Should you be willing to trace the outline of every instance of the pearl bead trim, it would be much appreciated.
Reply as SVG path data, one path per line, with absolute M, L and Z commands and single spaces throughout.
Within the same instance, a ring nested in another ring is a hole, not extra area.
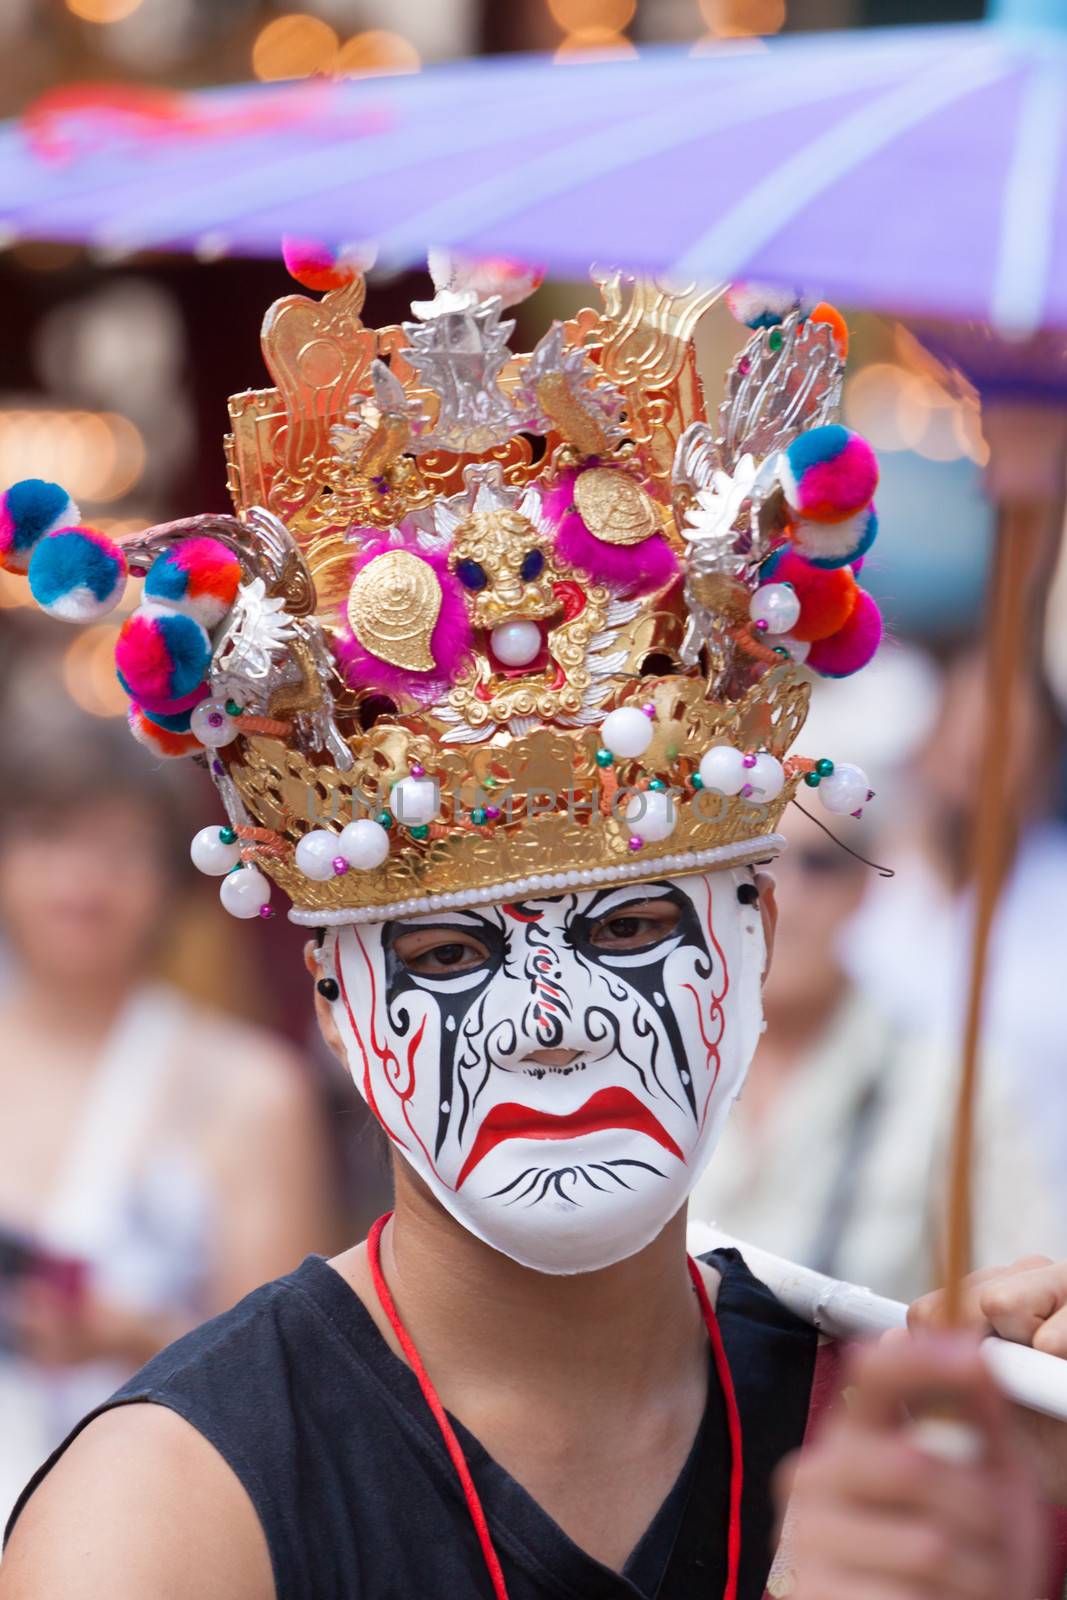
M 745 864 L 781 853 L 787 841 L 779 834 L 769 834 L 704 850 L 652 858 L 612 866 L 536 875 L 497 885 L 414 898 L 380 906 L 343 908 L 336 910 L 289 910 L 289 920 L 302 926 L 327 927 L 380 922 L 406 916 L 422 916 L 436 911 L 512 901 L 516 899 L 574 889 L 580 890 L 668 876 L 680 876 L 709 869 Z

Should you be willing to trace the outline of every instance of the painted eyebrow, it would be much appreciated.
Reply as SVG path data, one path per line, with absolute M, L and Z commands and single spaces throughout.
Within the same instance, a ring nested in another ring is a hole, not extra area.
M 637 885 L 623 885 L 610 890 L 600 891 L 594 899 L 580 914 L 589 921 L 621 908 L 640 904 L 646 901 L 673 897 L 673 885 L 661 882 Z

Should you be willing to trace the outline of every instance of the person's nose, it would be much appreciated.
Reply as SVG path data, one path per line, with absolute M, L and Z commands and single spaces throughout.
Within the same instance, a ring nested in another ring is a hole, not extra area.
M 577 1050 L 561 1048 L 545 1048 L 529 1052 L 526 1059 L 548 1067 L 560 1068 L 568 1066 L 580 1056 L 581 1052 Z

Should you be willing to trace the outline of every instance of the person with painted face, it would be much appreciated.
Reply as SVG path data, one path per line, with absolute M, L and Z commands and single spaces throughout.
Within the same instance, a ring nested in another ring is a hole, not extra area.
M 847 330 L 834 309 L 748 287 L 730 298 L 751 333 L 730 369 L 727 403 L 714 426 L 705 419 L 688 334 L 713 295 L 608 277 L 602 310 L 553 327 L 528 356 L 508 356 L 502 310 L 533 286 L 523 268 L 435 259 L 435 293 L 400 330 L 362 327 L 363 282 L 344 269 L 321 303 L 290 296 L 266 318 L 263 349 L 278 388 L 232 400 L 231 483 L 238 515 L 167 524 L 120 552 L 63 519 L 48 485 L 14 487 L 0 529 L 45 609 L 79 617 L 119 589 L 126 560 L 146 569 L 144 602 L 123 627 L 116 656 L 136 735 L 158 752 L 204 760 L 228 816 L 195 837 L 192 853 L 238 918 L 272 915 L 271 880 L 291 896 L 290 920 L 314 932 L 307 953 L 322 1028 L 391 1143 L 396 1209 L 333 1261 L 314 1257 L 160 1355 L 85 1423 L 30 1483 L 14 1516 L 2 1600 L 55 1595 L 374 1600 L 464 1595 L 506 1600 L 754 1600 L 793 1593 L 797 1580 L 790 1512 L 780 1526 L 772 1488 L 781 1462 L 806 1444 L 835 1382 L 835 1351 L 781 1305 L 734 1251 L 687 1255 L 686 1204 L 741 1086 L 761 1028 L 760 989 L 774 933 L 773 885 L 761 868 L 783 845 L 777 821 L 801 784 L 838 815 L 863 807 L 869 786 L 856 766 L 790 755 L 810 692 L 798 658 L 831 675 L 859 668 L 877 645 L 878 613 L 853 571 L 874 537 L 876 464 L 866 443 L 835 423 Z M 851 1590 L 851 1600 L 905 1596 L 875 1559 Z

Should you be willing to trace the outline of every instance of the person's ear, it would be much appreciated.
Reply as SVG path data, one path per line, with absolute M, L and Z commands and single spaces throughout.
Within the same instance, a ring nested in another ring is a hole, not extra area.
M 763 976 L 764 980 L 770 967 L 773 952 L 778 916 L 775 879 L 770 872 L 756 872 L 756 885 L 759 891 L 759 903 L 764 935 L 766 954 Z
M 332 984 L 336 991 L 336 980 L 326 974 L 321 961 L 322 949 L 314 940 L 309 940 L 304 947 L 305 966 L 315 982 L 314 1002 L 316 1017 L 321 1034 L 331 1052 L 343 1065 L 347 1066 L 347 1057 L 341 1037 L 335 1021 L 333 1008 L 336 994 L 332 998 L 323 992 L 320 984 Z

